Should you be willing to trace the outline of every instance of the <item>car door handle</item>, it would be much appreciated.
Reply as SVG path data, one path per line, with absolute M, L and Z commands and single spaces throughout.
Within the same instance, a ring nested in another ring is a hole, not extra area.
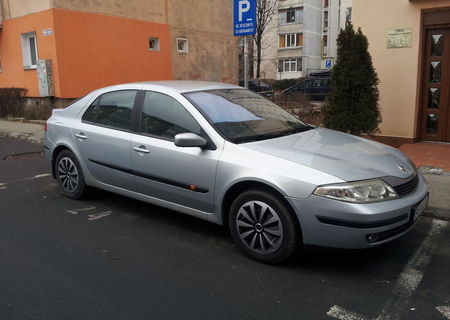
M 87 139 L 87 136 L 83 133 L 78 133 L 80 134 L 75 134 L 75 138 L 76 137 L 80 139 L 84 139 L 83 140 Z
M 151 152 L 144 147 L 145 146 L 142 146 L 138 147 L 133 147 L 133 150 L 137 151 L 135 152 L 144 153 L 149 153 Z

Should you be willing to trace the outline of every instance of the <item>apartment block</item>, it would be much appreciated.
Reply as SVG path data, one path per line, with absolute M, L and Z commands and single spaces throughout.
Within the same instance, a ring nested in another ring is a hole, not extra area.
M 299 78 L 307 75 L 311 72 L 323 69 L 331 68 L 336 57 L 336 39 L 339 31 L 351 17 L 351 0 L 278 0 L 278 13 L 272 21 L 263 37 L 261 75 L 262 78 L 279 79 Z
M 238 57 L 227 53 L 236 51 L 237 41 L 232 34 L 232 3 L 216 0 L 96 0 L 0 0 L 0 15 L 0 87 L 25 87 L 30 97 L 51 96 L 66 98 L 75 98 L 97 88 L 118 83 L 157 80 L 205 80 L 238 83 Z M 43 92 L 41 86 L 47 86 L 48 91 Z M 209 19 L 199 19 L 203 16 Z

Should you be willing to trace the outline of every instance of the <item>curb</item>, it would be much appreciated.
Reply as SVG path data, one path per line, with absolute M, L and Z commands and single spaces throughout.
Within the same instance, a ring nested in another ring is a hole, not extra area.
M 429 206 L 425 211 L 423 215 L 428 217 L 440 220 L 449 221 L 450 221 L 450 209 L 437 208 L 431 207 Z

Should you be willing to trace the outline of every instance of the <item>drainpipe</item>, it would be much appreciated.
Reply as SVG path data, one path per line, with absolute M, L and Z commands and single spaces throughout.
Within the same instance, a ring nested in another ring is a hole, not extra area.
M 0 1 L 0 29 L 2 28 L 4 19 L 3 3 L 3 1 Z

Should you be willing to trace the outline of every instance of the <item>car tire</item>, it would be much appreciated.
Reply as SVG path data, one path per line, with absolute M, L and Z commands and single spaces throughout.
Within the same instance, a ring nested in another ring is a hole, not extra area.
M 86 191 L 86 186 L 84 176 L 80 165 L 75 155 L 69 150 L 65 150 L 58 154 L 55 165 L 55 175 L 58 182 L 61 186 L 63 190 L 67 197 L 73 199 L 77 200 L 83 197 Z
M 271 264 L 278 264 L 286 261 L 293 256 L 300 246 L 301 240 L 301 232 L 298 224 L 289 207 L 277 196 L 269 192 L 262 190 L 250 190 L 242 193 L 232 203 L 229 214 L 229 226 L 231 234 L 236 244 L 250 257 L 261 262 Z

